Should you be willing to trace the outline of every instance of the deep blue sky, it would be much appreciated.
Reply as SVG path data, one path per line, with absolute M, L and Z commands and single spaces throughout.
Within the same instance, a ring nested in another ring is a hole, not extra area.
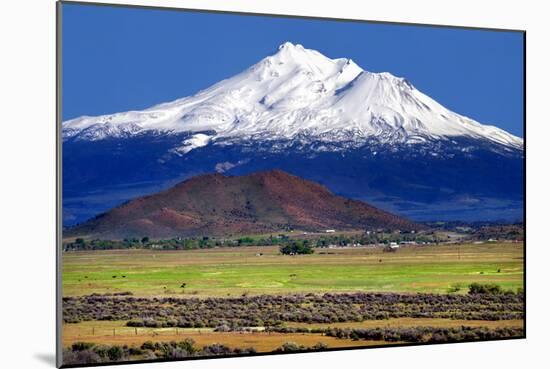
M 83 115 L 96 115 L 145 108 L 192 94 L 239 72 L 275 51 L 280 43 L 290 41 L 317 50 L 331 58 L 344 57 L 351 58 L 364 69 L 374 72 L 386 71 L 408 79 L 419 89 L 452 110 L 487 124 L 493 124 L 519 136 L 523 136 L 523 35 L 519 33 L 365 23 L 252 16 L 64 4 L 63 11 L 63 120 Z

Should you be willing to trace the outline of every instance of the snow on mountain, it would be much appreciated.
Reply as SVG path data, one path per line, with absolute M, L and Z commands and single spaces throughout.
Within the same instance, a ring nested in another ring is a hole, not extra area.
M 192 96 L 157 105 L 145 110 L 92 117 L 85 116 L 63 122 L 63 139 L 86 140 L 100 140 L 111 137 L 129 137 L 142 133 L 170 134 L 188 132 L 193 135 L 172 151 L 179 155 L 184 155 L 194 149 L 211 144 L 262 141 L 306 139 L 324 142 L 364 142 L 375 139 L 384 144 L 402 143 L 413 144 L 434 140 L 451 139 L 458 137 L 488 141 L 508 148 L 523 149 L 523 140 L 496 127 L 482 124 L 449 110 L 418 90 L 408 80 L 385 73 L 371 73 L 362 69 L 350 59 L 330 59 L 318 52 L 288 42 L 280 45 L 277 52 L 238 74 Z
M 212 136 L 207 135 L 200 133 L 194 135 L 190 138 L 182 142 L 182 146 L 173 149 L 173 152 L 181 156 L 189 152 L 194 149 L 208 145 L 209 142 Z

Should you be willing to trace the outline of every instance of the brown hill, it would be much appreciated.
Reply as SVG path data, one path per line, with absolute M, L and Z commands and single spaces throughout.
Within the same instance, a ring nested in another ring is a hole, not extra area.
M 167 190 L 153 195 L 141 197 L 115 208 L 67 231 L 68 235 L 89 236 L 105 238 L 137 237 L 146 236 L 157 238 L 180 236 L 247 234 L 281 231 L 289 227 L 296 229 L 315 231 L 330 229 L 342 230 L 347 229 L 374 229 L 378 228 L 407 230 L 418 229 L 420 226 L 405 219 L 378 209 L 363 202 L 349 199 L 335 195 L 322 185 L 276 170 L 241 176 L 226 176 L 219 174 L 210 174 L 193 177 Z

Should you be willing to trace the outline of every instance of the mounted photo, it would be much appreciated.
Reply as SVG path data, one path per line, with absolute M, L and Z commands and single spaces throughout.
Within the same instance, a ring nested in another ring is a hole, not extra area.
M 260 14 L 87 3 L 58 2 L 58 276 L 57 365 L 67 367 L 370 348 L 525 338 L 525 31 Z

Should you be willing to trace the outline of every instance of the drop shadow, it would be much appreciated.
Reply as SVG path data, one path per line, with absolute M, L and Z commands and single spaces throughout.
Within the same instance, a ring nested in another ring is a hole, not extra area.
M 53 367 L 56 367 L 56 358 L 55 354 L 49 353 L 36 353 L 35 352 L 34 357 L 40 361 L 49 365 Z

